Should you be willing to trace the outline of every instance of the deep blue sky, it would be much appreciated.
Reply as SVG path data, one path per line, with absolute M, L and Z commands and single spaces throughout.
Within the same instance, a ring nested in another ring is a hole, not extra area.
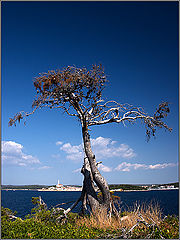
M 140 123 L 126 127 L 116 124 L 92 127 L 91 136 L 94 140 L 94 149 L 96 154 L 103 163 L 100 170 L 109 183 L 160 183 L 173 182 L 178 180 L 178 46 L 178 2 L 2 2 L 2 138 L 3 142 L 2 179 L 2 184 L 55 184 L 58 178 L 62 184 L 81 184 L 83 177 L 77 170 L 82 164 L 82 159 L 76 161 L 70 153 L 70 149 L 76 149 L 77 155 L 82 141 L 80 125 L 75 119 L 66 116 L 60 111 L 41 110 L 28 119 L 26 126 L 21 124 L 16 127 L 8 127 L 8 119 L 20 110 L 31 111 L 31 106 L 35 93 L 32 81 L 39 73 L 72 65 L 90 68 L 92 64 L 102 63 L 109 80 L 109 84 L 104 92 L 105 99 L 112 99 L 122 103 L 127 102 L 136 106 L 141 106 L 151 115 L 161 101 L 170 101 L 171 112 L 166 121 L 169 126 L 173 128 L 172 134 L 161 129 L 157 132 L 156 140 L 152 138 L 148 144 L 145 137 L 145 128 Z M 120 147 L 124 149 L 115 156 L 104 156 L 100 153 L 112 147 L 111 141 L 116 141 L 113 150 L 114 154 Z M 132 153 L 128 159 L 124 154 L 127 150 Z M 65 143 L 71 143 L 70 148 L 66 147 Z M 63 142 L 58 146 L 57 141 Z

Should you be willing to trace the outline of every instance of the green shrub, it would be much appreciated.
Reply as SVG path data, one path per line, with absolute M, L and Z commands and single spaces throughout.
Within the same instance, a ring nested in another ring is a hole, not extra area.
M 7 208 L 1 208 L 1 238 L 4 239 L 95 239 L 122 238 L 123 233 L 123 229 L 118 225 L 114 228 L 109 227 L 101 228 L 96 225 L 93 226 L 90 221 L 90 216 L 86 216 L 86 220 L 90 222 L 86 222 L 85 223 L 85 218 L 81 217 L 76 213 L 68 213 L 67 217 L 67 221 L 63 222 L 56 221 L 58 215 L 62 213 L 62 209 L 57 210 L 53 208 L 49 211 L 46 206 L 41 199 L 37 198 L 32 198 L 33 202 L 36 206 L 32 209 L 31 214 L 27 215 L 25 219 L 23 220 L 19 218 L 12 218 L 16 213 Z M 152 225 L 148 227 L 145 224 L 141 223 L 133 229 L 133 231 L 129 234 L 128 238 L 135 239 L 142 239 L 146 238 L 157 239 L 163 238 L 168 239 L 179 239 L 179 221 L 178 217 L 174 216 L 168 216 L 157 225 Z M 121 213 L 121 216 L 127 215 L 128 211 L 124 213 Z M 130 227 L 126 226 L 125 231 L 128 232 Z M 79 220 L 83 224 L 77 224 Z
M 179 218 L 175 216 L 170 216 L 168 215 L 166 219 L 160 224 L 160 228 L 162 233 L 162 236 L 166 239 L 179 239 Z
M 4 239 L 81 239 L 114 238 L 119 238 L 122 233 L 120 229 L 117 229 L 117 231 L 109 229 L 104 230 L 93 227 L 89 228 L 84 225 L 82 226 L 76 226 L 75 221 L 76 215 L 72 216 L 70 221 L 62 225 L 50 222 L 37 221 L 35 218 L 27 219 L 22 221 L 18 219 L 12 221 L 2 216 L 1 229 L 1 234 L 2 232 L 1 238 Z M 144 226 L 140 226 L 135 228 L 131 237 L 129 238 L 138 239 L 146 238 L 148 234 L 152 239 L 160 239 L 162 235 L 166 239 L 179 239 L 179 229 L 178 218 L 170 216 L 162 222 L 159 227 L 151 228 L 147 228 Z
M 56 239 L 80 239 L 97 238 L 103 231 L 96 229 L 90 229 L 85 226 L 77 227 L 75 224 L 67 223 L 60 225 L 50 223 L 46 224 L 41 222 L 38 222 L 34 219 L 26 219 L 22 221 L 16 220 L 12 222 L 4 219 L 1 225 L 2 239 Z
M 168 239 L 179 239 L 179 221 L 178 217 L 174 216 L 167 216 L 160 224 L 159 226 L 155 226 L 147 227 L 142 225 L 137 227 L 133 230 L 133 234 L 132 234 L 131 238 L 136 239 L 143 239 L 149 237 L 147 238 L 155 239 L 159 239 L 163 238 Z

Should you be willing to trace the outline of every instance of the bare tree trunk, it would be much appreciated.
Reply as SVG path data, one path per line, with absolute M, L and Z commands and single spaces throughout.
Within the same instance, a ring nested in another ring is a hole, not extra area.
M 86 171 L 86 175 L 85 182 L 86 180 L 86 185 L 90 185 L 89 184 L 91 180 L 90 175 L 90 173 L 92 173 L 92 177 L 94 181 L 102 192 L 102 196 L 103 200 L 102 202 L 103 206 L 107 208 L 107 210 L 110 206 L 110 204 L 111 198 L 109 188 L 107 183 L 105 179 L 100 173 L 97 167 L 95 156 L 93 153 L 91 148 L 90 137 L 87 126 L 86 121 L 85 119 L 84 122 L 82 129 L 83 140 L 84 144 L 84 148 L 90 167 L 90 172 L 88 171 Z M 96 199 L 94 195 L 91 195 L 92 198 Z M 89 175 L 89 180 L 88 177 L 88 173 Z M 88 198 L 89 201 L 89 196 L 87 196 Z
M 93 177 L 91 171 L 91 170 L 88 159 L 86 158 L 84 158 L 84 164 L 81 170 L 84 176 L 83 187 L 82 194 L 83 192 L 83 197 L 82 202 L 83 206 L 83 212 L 86 208 L 86 204 L 88 200 L 89 207 L 90 205 L 91 210 L 95 210 L 95 209 L 99 208 L 99 204 L 95 190 L 93 181 Z

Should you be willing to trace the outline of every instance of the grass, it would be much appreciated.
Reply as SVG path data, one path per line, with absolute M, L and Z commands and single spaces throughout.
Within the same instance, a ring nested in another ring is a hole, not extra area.
M 98 211 L 92 214 L 84 216 L 83 217 L 73 213 L 68 213 L 68 221 L 61 223 L 52 220 L 51 210 L 41 209 L 39 207 L 33 210 L 34 213 L 30 215 L 23 220 L 16 218 L 15 220 L 11 220 L 8 216 L 14 214 L 9 210 L 2 208 L 1 225 L 1 238 L 4 239 L 109 239 L 115 238 L 142 239 L 148 238 L 155 239 L 163 238 L 168 239 L 179 239 L 179 219 L 175 216 L 168 216 L 164 219 L 158 205 L 151 204 L 147 205 L 139 205 L 135 204 L 133 208 L 130 209 L 126 212 L 122 212 L 119 208 L 119 217 L 109 217 L 106 211 Z
M 133 235 L 130 230 L 133 228 L 133 230 L 138 228 L 142 228 L 143 225 L 143 227 L 144 233 L 145 231 L 146 233 L 150 226 L 156 226 L 158 229 L 163 220 L 161 211 L 158 205 L 155 205 L 155 206 L 151 204 L 147 206 L 144 204 L 141 206 L 134 205 L 134 208 L 129 211 L 121 213 L 119 210 L 119 218 L 115 217 L 108 217 L 106 211 L 99 211 L 89 216 L 85 216 L 78 219 L 76 221 L 77 226 L 87 226 L 89 229 L 96 228 L 106 231 L 110 231 L 112 237 L 117 235 L 122 236 L 125 230 L 128 236 L 128 237 L 132 237 Z M 137 224 L 136 228 L 133 226 L 136 226 Z

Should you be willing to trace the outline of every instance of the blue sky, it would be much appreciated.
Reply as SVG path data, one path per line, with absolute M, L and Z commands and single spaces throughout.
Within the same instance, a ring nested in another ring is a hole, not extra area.
M 62 184 L 82 184 L 83 176 L 79 171 L 83 161 L 81 128 L 79 123 L 74 119 L 65 115 L 60 111 L 45 109 L 39 110 L 27 120 L 26 126 L 19 124 L 15 127 L 8 127 L 9 118 L 21 110 L 31 111 L 31 105 L 35 95 L 35 91 L 32 80 L 40 73 L 58 69 L 71 65 L 90 68 L 92 64 L 103 63 L 109 82 L 103 95 L 106 100 L 115 100 L 121 103 L 129 103 L 135 106 L 142 106 L 147 113 L 152 114 L 161 101 L 170 101 L 171 112 L 165 122 L 174 130 L 170 133 L 161 129 L 157 132 L 156 139 L 152 138 L 147 144 L 144 126 L 138 122 L 134 125 L 128 125 L 110 124 L 102 126 L 91 127 L 92 146 L 98 161 L 103 161 L 100 170 L 109 183 L 127 183 L 136 184 L 178 182 L 178 28 L 178 2 L 2 2 L 2 155 L 2 184 L 56 184 L 58 178 Z

